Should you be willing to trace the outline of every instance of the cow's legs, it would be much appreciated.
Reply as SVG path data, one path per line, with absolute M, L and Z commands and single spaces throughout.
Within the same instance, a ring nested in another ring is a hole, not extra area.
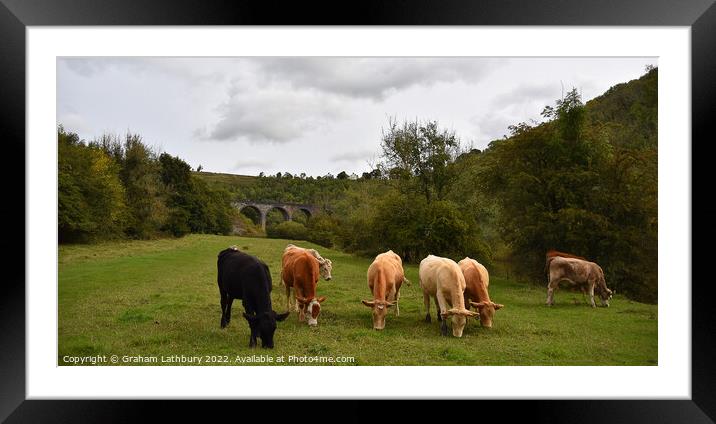
M 434 301 L 436 306 L 437 316 L 438 321 L 443 321 L 441 314 L 440 305 L 437 299 L 437 297 L 434 297 Z
M 441 328 L 441 336 L 448 336 L 447 317 L 442 317 L 441 311 L 446 311 L 449 309 L 445 298 L 442 292 L 438 289 L 436 296 L 436 301 L 438 308 L 438 317 L 442 320 L 440 330 Z
M 399 316 L 399 291 L 400 290 L 396 289 L 393 298 L 394 296 L 395 308 L 395 316 Z
M 226 294 L 223 291 L 218 293 L 221 297 L 220 301 L 221 303 L 221 328 L 226 328 L 226 327 L 229 323 L 226 319 Z
M 554 298 L 553 300 L 554 295 L 554 291 L 557 285 L 558 285 L 558 281 L 550 281 L 548 284 L 547 298 L 546 303 L 547 306 L 552 306 L 554 303 Z
M 228 294 L 226 297 L 225 318 L 226 325 L 230 324 L 231 316 L 231 312 L 233 300 Z
M 287 285 L 285 285 L 286 294 L 287 302 L 287 311 L 290 311 L 291 309 L 291 295 L 290 297 L 291 288 Z
M 252 328 L 251 331 L 249 346 L 251 348 L 253 348 L 257 346 L 257 335 Z
M 424 292 L 423 295 L 425 308 L 426 310 L 426 315 L 425 320 L 428 324 L 429 323 L 431 322 L 430 311 L 429 313 L 430 301 L 430 297 L 428 293 Z
M 594 299 L 594 286 L 595 285 L 591 284 L 589 286 L 589 295 L 590 303 L 591 307 L 596 307 Z

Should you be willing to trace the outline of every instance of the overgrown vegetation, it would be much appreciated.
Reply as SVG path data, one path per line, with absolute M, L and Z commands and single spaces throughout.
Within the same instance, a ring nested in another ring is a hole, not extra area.
M 87 144 L 74 133 L 68 132 L 60 125 L 58 131 L 58 237 L 60 243 L 75 242 L 87 242 L 119 238 L 148 239 L 163 236 L 181 236 L 190 232 L 199 233 L 226 234 L 230 232 L 235 211 L 231 206 L 231 196 L 226 190 L 209 188 L 205 181 L 192 175 L 190 166 L 179 158 L 165 153 L 158 154 L 146 145 L 138 135 L 130 134 L 122 141 L 117 137 L 106 135 Z

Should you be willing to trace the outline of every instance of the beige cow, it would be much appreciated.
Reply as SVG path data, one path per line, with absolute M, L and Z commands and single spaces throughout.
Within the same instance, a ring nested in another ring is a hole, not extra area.
M 589 302 L 592 307 L 596 306 L 594 300 L 594 294 L 596 290 L 600 298 L 602 306 L 609 306 L 609 301 L 612 297 L 613 292 L 607 288 L 602 268 L 594 262 L 574 258 L 554 257 L 549 261 L 549 277 L 547 299 L 546 303 L 549 307 L 554 304 L 554 292 L 559 286 L 559 281 L 566 281 L 574 285 L 586 285 L 589 296 Z
M 470 309 L 470 306 L 477 308 L 479 313 L 481 326 L 491 329 L 495 311 L 504 307 L 504 305 L 495 303 L 491 301 L 488 291 L 489 281 L 489 275 L 487 269 L 476 260 L 466 257 L 458 263 L 465 279 L 466 287 L 464 292 L 465 304 L 466 309 Z
M 332 273 L 332 260 L 323 258 L 316 249 L 309 249 L 296 246 L 292 244 L 288 244 L 283 253 L 285 253 L 291 250 L 305 251 L 317 259 L 319 264 L 319 268 L 320 274 L 326 281 L 330 281 L 332 278 L 331 271 Z
M 394 306 L 396 316 L 399 316 L 399 291 L 402 284 L 405 280 L 401 257 L 390 250 L 378 255 L 368 269 L 367 275 L 368 285 L 373 296 L 373 300 L 361 300 L 364 305 L 372 308 L 373 324 L 373 328 L 377 330 L 384 330 L 387 309 Z
M 463 295 L 466 285 L 464 277 L 460 268 L 453 260 L 432 255 L 428 256 L 420 262 L 419 271 L 420 286 L 423 290 L 424 303 L 427 310 L 426 321 L 430 323 L 430 296 L 434 299 L 439 308 L 439 315 L 442 319 L 441 330 L 441 335 L 447 335 L 447 318 L 452 316 L 452 332 L 455 337 L 461 337 L 468 317 L 474 317 L 479 314 L 466 309 Z

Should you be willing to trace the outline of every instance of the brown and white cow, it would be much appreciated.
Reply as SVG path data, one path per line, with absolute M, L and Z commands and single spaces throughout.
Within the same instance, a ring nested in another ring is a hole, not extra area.
M 598 294 L 603 306 L 609 306 L 609 301 L 612 297 L 612 291 L 607 288 L 602 268 L 594 262 L 574 258 L 554 257 L 549 264 L 549 274 L 548 291 L 546 304 L 550 306 L 554 304 L 554 290 L 558 289 L 560 281 L 567 281 L 575 285 L 586 285 L 587 291 L 590 297 L 589 302 L 592 307 L 595 307 L 594 296 L 595 290 Z
M 298 313 L 299 321 L 307 320 L 309 326 L 317 325 L 317 319 L 320 313 L 321 303 L 325 300 L 325 296 L 316 297 L 316 288 L 319 278 L 319 261 L 305 249 L 292 247 L 294 248 L 287 247 L 284 251 L 282 259 L 282 268 L 281 277 L 286 289 L 287 301 L 287 309 L 291 311 L 291 289 L 293 288 L 296 302 L 295 309 Z
M 377 330 L 384 330 L 387 309 L 394 306 L 396 316 L 399 316 L 399 291 L 402 284 L 405 280 L 401 257 L 390 250 L 378 255 L 368 269 L 367 276 L 368 285 L 373 296 L 373 300 L 361 300 L 364 305 L 372 308 L 373 324 L 373 328 Z
M 461 337 L 468 317 L 475 317 L 479 314 L 465 308 L 464 293 L 466 285 L 464 276 L 459 266 L 453 260 L 432 255 L 428 256 L 420 262 L 419 271 L 420 286 L 423 290 L 424 303 L 427 310 L 426 321 L 430 323 L 430 296 L 434 299 L 439 308 L 439 314 L 442 318 L 441 329 L 441 335 L 447 335 L 447 318 L 452 316 L 452 332 L 455 337 Z
M 478 309 L 481 326 L 491 329 L 495 311 L 504 307 L 504 305 L 495 303 L 491 301 L 488 291 L 489 283 L 489 275 L 486 268 L 475 260 L 468 257 L 466 257 L 458 263 L 465 279 L 466 285 L 464 293 L 465 307 L 469 310 L 471 305 Z
M 306 251 L 318 260 L 319 266 L 320 274 L 326 281 L 330 281 L 332 278 L 332 261 L 328 259 L 322 257 L 319 252 L 314 249 L 304 248 L 290 244 L 288 244 L 284 251 L 293 250 Z

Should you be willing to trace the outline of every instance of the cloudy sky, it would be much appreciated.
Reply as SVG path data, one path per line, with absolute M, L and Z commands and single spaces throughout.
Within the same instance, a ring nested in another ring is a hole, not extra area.
M 443 128 L 454 130 L 464 145 L 482 149 L 492 140 L 504 137 L 510 124 L 539 119 L 541 110 L 574 86 L 580 91 L 585 101 L 601 94 L 613 85 L 640 77 L 648 64 L 657 65 L 657 58 L 338 58 L 334 57 L 170 58 L 57 58 L 57 122 L 87 141 L 106 133 L 123 135 L 128 131 L 142 135 L 145 141 L 159 150 L 182 158 L 194 168 L 201 164 L 205 171 L 253 175 L 263 172 L 274 175 L 277 171 L 315 175 L 336 174 L 343 170 L 361 175 L 379 156 L 381 130 L 392 116 L 400 120 L 437 120 Z

